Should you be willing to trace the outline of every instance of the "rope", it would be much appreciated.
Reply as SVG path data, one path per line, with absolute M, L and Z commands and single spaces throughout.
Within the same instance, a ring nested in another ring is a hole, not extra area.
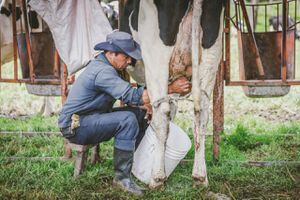
M 180 96 L 176 95 L 176 97 L 173 93 L 173 95 L 168 95 L 157 100 L 152 103 L 152 107 L 154 108 L 158 108 L 159 107 L 161 103 L 167 102 L 168 103 L 172 103 L 176 104 L 178 101 L 185 100 L 192 102 L 194 101 L 190 99 L 187 99 L 190 97 L 191 93 L 188 93 L 188 94 L 184 96 Z

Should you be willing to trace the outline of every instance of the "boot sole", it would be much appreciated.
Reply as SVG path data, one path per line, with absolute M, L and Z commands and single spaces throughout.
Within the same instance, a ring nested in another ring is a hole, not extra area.
M 136 196 L 142 196 L 143 194 L 142 190 L 140 193 L 136 193 L 132 191 L 129 190 L 121 184 L 117 182 L 113 181 L 113 187 L 120 189 L 125 192 L 132 194 Z

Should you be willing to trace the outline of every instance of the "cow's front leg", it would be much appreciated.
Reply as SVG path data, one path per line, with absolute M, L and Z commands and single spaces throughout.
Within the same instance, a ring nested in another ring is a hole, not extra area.
M 166 142 L 168 135 L 169 130 L 170 106 L 168 102 L 163 102 L 156 108 L 154 108 L 153 113 L 153 120 L 151 124 L 155 132 L 157 139 L 157 143 L 155 147 L 155 154 L 153 166 L 152 171 L 152 176 L 150 182 L 150 188 L 155 188 L 160 187 L 163 185 L 165 178 L 166 180 L 165 169 L 165 158 Z
M 140 1 L 138 23 L 138 34 L 137 36 L 140 42 L 145 68 L 146 82 L 151 102 L 153 106 L 153 118 L 151 123 L 154 127 L 158 142 L 155 148 L 155 155 L 150 183 L 150 188 L 155 188 L 161 186 L 165 179 L 165 146 L 168 134 L 170 110 L 169 102 L 167 97 L 168 93 L 169 64 L 173 49 L 173 45 L 167 44 L 165 40 L 160 35 L 169 36 L 169 28 L 161 29 L 159 23 L 159 16 L 165 16 L 163 15 L 159 15 L 158 11 L 163 12 L 170 7 L 164 7 L 158 10 L 157 6 L 160 6 L 158 2 L 148 1 Z M 165 29 L 168 31 L 164 33 Z

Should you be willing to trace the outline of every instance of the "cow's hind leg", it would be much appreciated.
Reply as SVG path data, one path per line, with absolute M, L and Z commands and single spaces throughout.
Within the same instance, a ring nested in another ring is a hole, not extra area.
M 206 170 L 205 155 L 205 137 L 207 130 L 207 124 L 209 120 L 209 109 L 211 93 L 212 93 L 215 81 L 216 74 L 218 67 L 219 62 L 216 56 L 210 52 L 206 52 L 204 49 L 203 54 L 204 58 L 208 61 L 214 61 L 211 63 L 204 61 L 200 66 L 201 72 L 203 72 L 203 76 L 199 78 L 200 82 L 200 86 L 193 91 L 194 101 L 195 125 L 194 129 L 195 147 L 195 154 L 193 170 L 193 176 L 196 185 L 202 185 L 207 186 L 208 182 Z M 209 59 L 209 55 L 211 56 Z
M 216 74 L 221 57 L 222 53 L 222 28 L 223 14 L 222 14 L 218 16 L 220 20 L 220 25 L 218 30 L 216 39 L 214 40 L 212 44 L 202 44 L 200 42 L 196 42 L 197 39 L 202 38 L 200 34 L 203 29 L 199 29 L 198 35 L 193 31 L 195 35 L 192 36 L 193 41 L 193 90 L 194 104 L 195 124 L 194 128 L 195 148 L 195 153 L 193 171 L 192 175 L 195 181 L 196 185 L 208 186 L 208 181 L 206 169 L 205 154 L 205 137 L 207 129 L 207 125 L 209 118 L 209 109 L 211 93 L 212 93 L 215 82 Z M 204 6 L 211 8 L 210 5 L 215 6 L 218 4 L 214 4 L 208 5 L 213 1 L 204 1 Z M 200 48 L 194 44 L 201 44 Z M 207 7 L 203 12 L 208 11 Z M 202 52 L 198 52 L 199 49 Z M 221 8 L 220 12 L 223 10 Z M 202 23 L 204 21 L 202 18 Z M 202 35 L 205 37 L 205 34 Z M 212 35 L 208 35 L 209 37 Z

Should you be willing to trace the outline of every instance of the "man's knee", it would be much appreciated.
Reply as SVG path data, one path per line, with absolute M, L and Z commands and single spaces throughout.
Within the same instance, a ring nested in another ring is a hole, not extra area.
M 136 120 L 136 118 L 135 114 L 129 111 L 124 111 L 122 112 L 127 120 L 132 121 Z
M 122 113 L 121 111 L 123 118 L 122 116 L 123 120 L 120 122 L 124 125 L 128 126 L 128 125 L 132 127 L 133 129 L 136 125 L 138 129 L 138 122 L 136 117 L 134 113 L 127 111 L 123 111 Z
M 120 121 L 120 127 L 116 136 L 115 137 L 115 146 L 120 149 L 125 150 L 134 150 L 135 146 L 136 137 L 137 137 L 139 130 L 139 126 L 136 117 L 132 112 L 124 111 L 125 112 L 120 112 L 120 116 L 122 116 L 122 121 Z

